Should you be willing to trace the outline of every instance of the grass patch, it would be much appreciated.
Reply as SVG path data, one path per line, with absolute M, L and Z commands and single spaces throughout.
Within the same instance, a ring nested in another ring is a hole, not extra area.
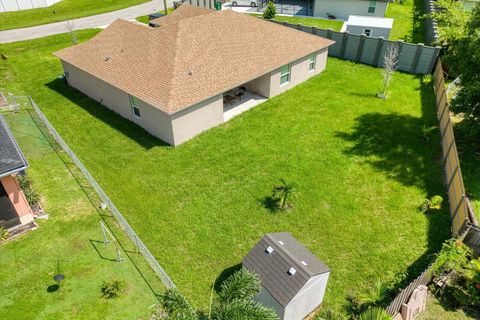
M 441 179 L 439 134 L 435 131 L 428 143 L 422 138 L 421 127 L 436 125 L 432 87 L 421 84 L 421 77 L 399 73 L 394 76 L 389 99 L 385 101 L 374 97 L 382 82 L 381 69 L 330 58 L 327 70 L 311 80 L 176 148 L 167 146 L 138 127 L 57 80 L 62 71 L 59 61 L 50 54 L 53 50 L 70 45 L 69 35 L 58 36 L 5 45 L 4 50 L 10 59 L 2 63 L 1 75 L 9 80 L 0 83 L 0 89 L 18 94 L 30 94 L 153 252 L 180 289 L 197 306 L 207 306 L 211 284 L 222 271 L 236 265 L 265 232 L 289 231 L 330 267 L 332 271 L 324 305 L 338 310 L 345 307 L 347 294 L 364 291 L 378 278 L 401 285 L 421 272 L 449 234 L 449 217 L 446 210 L 430 215 L 420 214 L 419 207 L 425 198 L 445 192 Z M 293 209 L 286 213 L 272 214 L 261 203 L 281 178 L 295 184 L 296 191 Z M 85 40 L 99 31 L 79 31 L 79 39 Z
M 295 24 L 301 24 L 305 26 L 310 26 L 325 29 L 331 28 L 335 31 L 340 31 L 343 24 L 343 21 L 328 20 L 326 19 L 313 18 L 289 16 L 282 16 L 276 15 L 274 20 L 284 22 Z M 254 16 L 263 16 L 260 14 L 249 13 Z
M 162 286 L 142 259 L 140 255 L 123 251 L 121 256 L 127 260 L 120 263 L 113 261 L 116 257 L 114 243 L 107 246 L 101 243 L 102 235 L 99 225 L 101 217 L 79 184 L 88 185 L 78 176 L 73 176 L 71 170 L 75 171 L 65 159 L 59 156 L 27 111 L 5 117 L 30 164 L 28 171 L 35 189 L 40 193 L 43 206 L 49 216 L 49 220 L 37 220 L 40 228 L 0 246 L 0 281 L 2 285 L 0 289 L 0 319 L 7 319 L 136 319 L 142 316 L 147 317 L 151 311 L 148 307 L 157 302 L 154 292 L 161 292 Z M 114 300 L 107 301 L 101 298 L 101 285 L 112 278 L 121 279 L 126 285 L 126 290 L 122 296 Z M 105 220 L 126 250 L 132 250 L 132 245 L 128 243 L 110 217 L 105 216 Z M 59 290 L 52 278 L 57 273 L 57 262 L 61 273 L 66 276 Z
M 150 0 L 104 0 L 100 1 L 96 0 L 64 0 L 49 7 L 26 10 L 0 13 L 0 30 L 4 30 L 27 27 L 67 20 L 89 16 L 117 10 L 144 3 Z
M 407 42 L 418 43 L 423 43 L 425 40 L 425 33 L 422 15 L 424 14 L 424 7 L 423 0 L 404 0 L 403 3 L 395 2 L 388 4 L 388 8 L 385 16 L 389 18 L 393 18 L 394 22 L 389 39 L 392 40 L 403 40 Z
M 435 297 L 429 294 L 427 300 L 427 305 L 426 309 L 423 313 L 418 316 L 417 320 L 439 320 L 437 319 L 446 320 L 461 320 L 478 319 L 480 314 L 466 313 L 464 311 L 447 308 Z

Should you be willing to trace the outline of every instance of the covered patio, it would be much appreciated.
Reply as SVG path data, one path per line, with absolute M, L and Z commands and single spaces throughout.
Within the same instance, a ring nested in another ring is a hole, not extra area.
M 268 98 L 247 90 L 246 86 L 242 86 L 229 91 L 228 91 L 223 94 L 223 119 L 225 123 L 230 120 L 234 117 L 268 100 L 266 99 Z

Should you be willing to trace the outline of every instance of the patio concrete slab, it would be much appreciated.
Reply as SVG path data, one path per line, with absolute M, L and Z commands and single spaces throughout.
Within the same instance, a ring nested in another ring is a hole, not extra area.
M 234 102 L 224 106 L 224 112 L 223 114 L 224 122 L 226 122 L 246 111 L 247 111 L 256 106 L 268 100 L 268 98 L 259 95 L 248 91 L 246 91 L 244 96 L 240 99 L 236 99 Z

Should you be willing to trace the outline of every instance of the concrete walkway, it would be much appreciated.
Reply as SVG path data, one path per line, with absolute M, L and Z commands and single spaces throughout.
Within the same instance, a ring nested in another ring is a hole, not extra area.
M 73 21 L 74 27 L 75 30 L 79 30 L 92 28 L 100 26 L 108 25 L 118 18 L 129 19 L 155 12 L 163 9 L 163 0 L 155 0 L 135 6 L 115 11 L 87 17 L 70 20 L 68 21 Z M 7 43 L 44 37 L 51 35 L 68 32 L 65 22 L 56 22 L 48 24 L 25 28 L 0 31 L 0 43 Z M 173 7 L 173 0 L 167 0 L 167 7 Z

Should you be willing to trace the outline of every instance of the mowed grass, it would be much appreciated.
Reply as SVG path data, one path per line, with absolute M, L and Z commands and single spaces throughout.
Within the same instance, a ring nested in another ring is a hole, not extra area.
M 41 202 L 45 211 L 49 216 L 48 220 L 37 220 L 39 228 L 6 243 L 0 244 L 0 267 L 2 271 L 0 275 L 0 319 L 147 319 L 151 310 L 149 306 L 158 302 L 153 292 L 142 277 L 147 277 L 150 284 L 158 291 L 162 284 L 149 274 L 152 273 L 142 261 L 122 251 L 122 258 L 127 259 L 120 263 L 115 262 L 116 255 L 113 243 L 107 246 L 99 242 L 103 239 L 99 223 L 101 217 L 97 212 L 76 179 L 31 118 L 28 112 L 23 111 L 19 114 L 5 116 L 13 133 L 26 156 L 30 166 L 28 172 L 34 187 L 41 196 Z M 103 281 L 117 279 L 126 282 L 127 288 L 120 298 L 108 300 L 102 298 L 100 289 Z M 58 273 L 65 274 L 65 279 L 56 292 L 52 286 L 56 284 L 52 277 Z M 125 243 L 118 228 L 112 231 Z M 111 218 L 105 217 L 106 221 L 113 226 Z M 137 268 L 143 270 L 143 276 Z
M 425 40 L 423 19 L 422 16 L 424 13 L 424 7 L 423 0 L 404 0 L 403 3 L 395 2 L 389 3 L 387 11 L 385 16 L 394 19 L 394 23 L 389 38 L 391 40 L 402 40 L 413 43 L 423 43 Z
M 330 20 L 317 18 L 290 16 L 284 16 L 276 15 L 274 20 L 283 22 L 287 22 L 293 24 L 301 24 L 305 26 L 309 26 L 324 29 L 328 29 L 330 28 L 335 31 L 340 31 L 343 24 L 343 21 Z M 253 13 L 249 15 L 260 17 L 263 16 L 260 14 L 255 14 Z
M 150 0 L 104 0 L 100 1 L 96 0 L 64 0 L 49 7 L 26 10 L 0 13 L 0 30 L 4 30 L 27 27 L 39 25 L 72 19 L 94 15 L 117 10 L 136 5 L 149 1 Z
M 374 97 L 381 86 L 381 70 L 330 58 L 326 72 L 218 127 L 210 130 L 176 148 L 167 146 L 138 127 L 57 80 L 62 71 L 59 61 L 50 54 L 53 50 L 70 45 L 68 34 L 48 38 L 6 45 L 2 49 L 9 58 L 3 65 L 2 73 L 7 80 L 0 85 L 4 91 L 31 95 L 116 204 L 183 293 L 197 306 L 206 307 L 212 282 L 225 270 L 237 265 L 264 233 L 280 231 L 289 231 L 332 269 L 324 305 L 339 310 L 344 307 L 348 293 L 358 294 L 370 286 L 377 277 L 400 286 L 407 280 L 418 275 L 427 265 L 431 256 L 449 235 L 449 216 L 445 210 L 431 215 L 420 214 L 419 207 L 425 198 L 445 192 L 441 179 L 439 133 L 433 133 L 429 143 L 422 138 L 421 127 L 436 125 L 432 87 L 422 84 L 420 77 L 399 73 L 394 76 L 388 101 Z M 289 212 L 272 214 L 263 206 L 262 201 L 282 178 L 295 185 L 294 208 Z M 82 41 L 93 36 L 98 30 L 78 32 Z

